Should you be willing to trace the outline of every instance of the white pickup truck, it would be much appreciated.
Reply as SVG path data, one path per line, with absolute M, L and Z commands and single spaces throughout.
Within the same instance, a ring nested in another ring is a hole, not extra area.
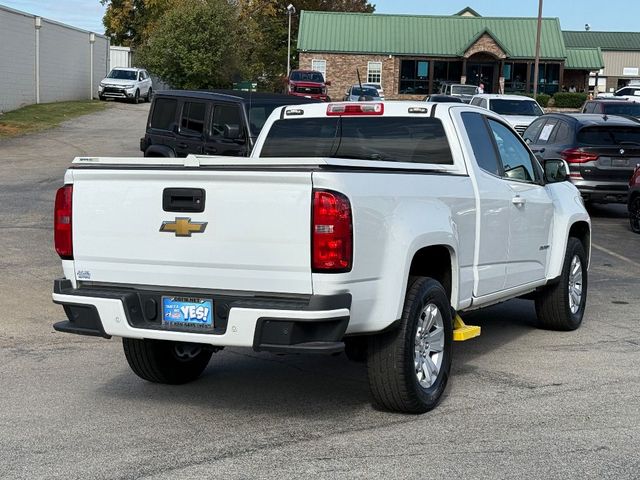
M 420 413 L 435 407 L 445 389 L 450 371 L 453 340 L 477 335 L 479 329 L 464 325 L 458 314 L 521 296 L 533 299 L 541 327 L 570 331 L 580 326 L 585 308 L 590 247 L 590 220 L 577 189 L 567 179 L 568 169 L 563 160 L 547 160 L 542 167 L 516 132 L 496 113 L 469 105 L 411 102 L 292 105 L 276 109 L 263 128 L 250 158 L 192 156 L 180 158 L 75 158 L 55 199 L 55 244 L 66 278 L 55 280 L 53 301 L 64 306 L 68 319 L 53 326 L 60 332 L 123 338 L 124 352 L 133 371 L 147 381 L 176 384 L 196 379 L 205 369 L 213 353 L 226 346 L 281 353 L 346 352 L 351 359 L 366 359 L 374 403 L 389 410 Z

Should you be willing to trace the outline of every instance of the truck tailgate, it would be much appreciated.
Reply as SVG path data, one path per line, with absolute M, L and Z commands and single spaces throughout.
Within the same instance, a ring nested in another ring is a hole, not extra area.
M 310 221 L 312 186 L 310 171 L 253 171 L 244 169 L 177 169 L 77 168 L 72 170 L 73 182 L 73 242 L 76 280 L 91 282 L 261 292 L 312 293 L 310 261 Z M 204 189 L 204 209 L 203 213 L 163 211 L 163 191 L 168 188 Z M 194 232 L 189 236 L 178 236 L 175 231 L 176 219 L 181 217 L 189 218 L 190 224 L 207 222 L 203 232 Z M 161 232 L 162 222 L 168 222 L 170 227 Z

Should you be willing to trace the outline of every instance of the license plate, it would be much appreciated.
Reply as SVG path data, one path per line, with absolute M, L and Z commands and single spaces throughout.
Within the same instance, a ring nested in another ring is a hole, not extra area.
M 162 299 L 162 322 L 163 326 L 174 327 L 184 327 L 200 329 L 209 329 L 213 328 L 213 301 L 210 299 L 187 297 L 174 297 L 164 296 Z
M 613 158 L 612 161 L 612 166 L 615 167 L 628 167 L 629 165 L 629 159 L 619 159 Z

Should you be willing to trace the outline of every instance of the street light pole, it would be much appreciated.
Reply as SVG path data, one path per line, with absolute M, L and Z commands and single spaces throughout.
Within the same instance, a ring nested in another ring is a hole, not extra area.
M 295 7 L 290 3 L 287 7 L 288 21 L 288 38 L 287 61 L 287 77 L 289 76 L 290 70 L 290 58 L 291 30 L 291 19 L 292 15 L 296 13 Z
M 537 24 L 537 30 L 535 52 L 534 75 L 533 95 L 535 100 L 537 95 L 538 85 L 539 66 L 540 46 L 541 28 L 542 16 L 543 0 L 539 0 L 539 4 Z

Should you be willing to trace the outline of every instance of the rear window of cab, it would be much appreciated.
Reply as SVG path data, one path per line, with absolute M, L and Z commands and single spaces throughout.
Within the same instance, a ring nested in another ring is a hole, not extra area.
M 311 118 L 283 119 L 274 122 L 265 140 L 260 157 L 326 157 L 378 161 L 385 161 L 430 164 L 453 164 L 453 159 L 443 126 L 438 118 L 375 117 L 357 117 L 341 116 L 330 118 L 321 117 Z

